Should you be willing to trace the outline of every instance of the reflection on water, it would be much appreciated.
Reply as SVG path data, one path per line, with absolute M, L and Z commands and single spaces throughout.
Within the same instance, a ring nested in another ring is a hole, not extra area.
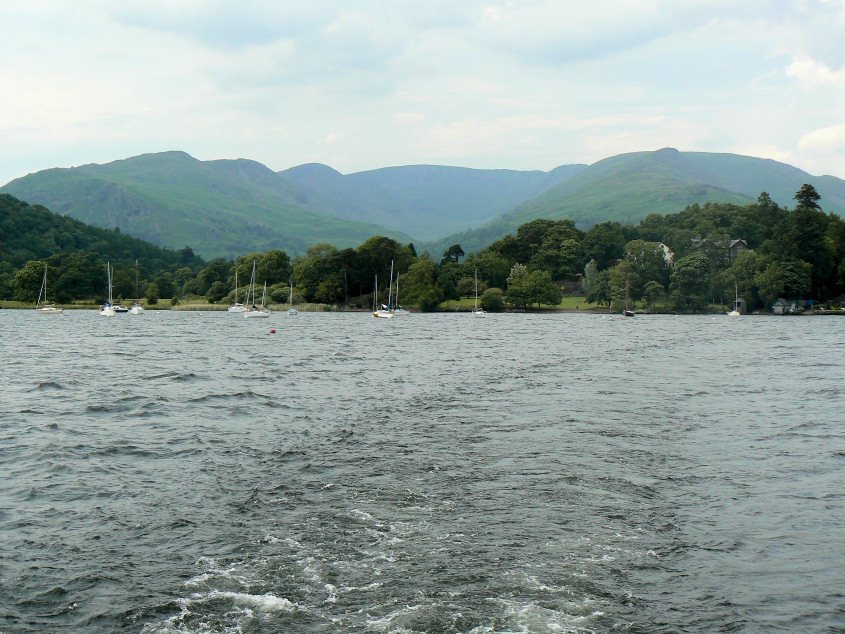
M 778 318 L 649 317 L 611 320 L 599 315 L 491 315 L 481 323 L 468 315 L 414 315 L 404 320 L 375 320 L 365 314 L 303 314 L 295 321 L 276 314 L 260 325 L 225 313 L 152 312 L 102 321 L 92 312 L 70 311 L 57 320 L 34 319 L 29 311 L 0 311 L 2 335 L 0 422 L 0 631 L 498 632 L 772 630 L 824 630 L 845 624 L 845 553 L 840 546 L 845 445 L 841 432 L 843 321 L 836 317 Z

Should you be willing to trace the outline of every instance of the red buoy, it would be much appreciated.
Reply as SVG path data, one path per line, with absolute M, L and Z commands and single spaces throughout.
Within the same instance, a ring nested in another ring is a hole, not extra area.
M 275 329 L 271 329 L 270 332 L 271 334 L 275 334 L 276 332 L 276 330 Z

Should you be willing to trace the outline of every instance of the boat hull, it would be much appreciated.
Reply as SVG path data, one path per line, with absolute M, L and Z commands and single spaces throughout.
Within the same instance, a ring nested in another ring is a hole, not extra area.
M 41 308 L 36 308 L 36 314 L 43 315 L 63 315 L 63 308 L 47 307 L 43 307 Z

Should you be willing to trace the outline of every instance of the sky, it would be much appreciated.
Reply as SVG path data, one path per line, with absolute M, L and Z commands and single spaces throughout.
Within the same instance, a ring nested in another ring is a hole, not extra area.
M 780 160 L 817 175 L 845 176 L 845 0 L 527 0 L 523 1 L 385 0 L 142 0 L 0 0 L 0 184 L 41 169 L 107 162 L 150 152 L 182 150 L 199 159 L 250 158 L 277 170 L 315 161 L 347 173 L 394 165 L 433 164 L 489 169 L 549 170 L 561 164 L 590 163 L 621 153 L 673 147 L 683 151 L 726 152 Z

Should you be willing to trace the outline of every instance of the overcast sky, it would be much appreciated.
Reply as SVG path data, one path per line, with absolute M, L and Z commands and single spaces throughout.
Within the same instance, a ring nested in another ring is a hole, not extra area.
M 324 162 L 345 173 L 393 165 L 429 163 L 470 167 L 549 170 L 561 164 L 590 163 L 615 154 L 672 146 L 681 150 L 736 153 L 781 160 L 815 174 L 845 175 L 845 0 L 669 0 L 449 1 L 188 0 L 1 0 L 0 15 L 0 183 L 42 169 L 111 161 L 148 152 L 181 149 L 200 159 L 251 157 L 277 171 L 306 162 Z

